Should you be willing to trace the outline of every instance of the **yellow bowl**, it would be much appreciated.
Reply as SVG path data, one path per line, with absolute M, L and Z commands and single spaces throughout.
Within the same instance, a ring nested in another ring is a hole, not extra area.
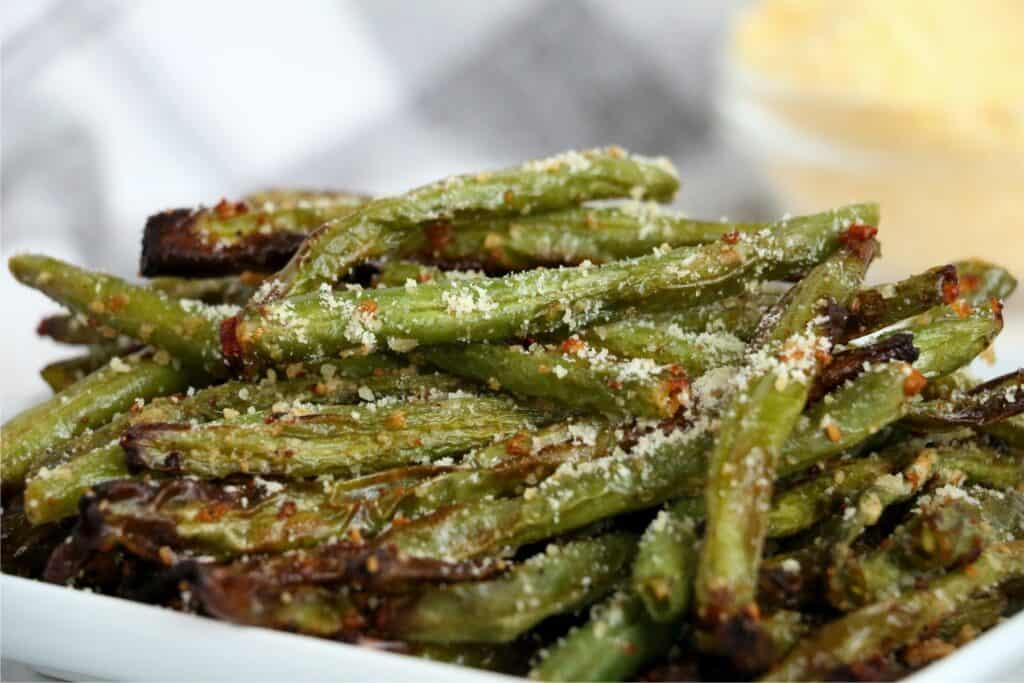
M 887 277 L 974 255 L 998 262 L 1019 273 L 1024 273 L 1024 152 L 1014 141 L 1004 146 L 977 134 L 976 124 L 969 135 L 957 136 L 958 126 L 977 121 L 977 114 L 952 107 L 938 112 L 850 98 L 827 97 L 775 82 L 726 58 L 717 102 L 728 139 L 749 153 L 787 208 L 794 212 L 810 212 L 853 201 L 876 200 L 882 204 L 881 234 L 884 253 L 878 272 Z M 988 131 L 1015 130 L 1024 124 L 1016 119 L 979 127 Z

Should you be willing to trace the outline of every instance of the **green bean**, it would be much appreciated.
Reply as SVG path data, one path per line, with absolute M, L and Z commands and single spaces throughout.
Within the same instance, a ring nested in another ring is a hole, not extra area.
M 78 500 L 87 489 L 101 482 L 130 476 L 123 452 L 117 441 L 125 430 L 135 424 L 187 422 L 208 422 L 236 412 L 269 409 L 277 403 L 282 411 L 296 405 L 326 403 L 347 403 L 357 400 L 361 389 L 364 395 L 385 396 L 402 396 L 458 389 L 458 380 L 444 376 L 408 374 L 391 369 L 378 376 L 365 376 L 375 368 L 383 370 L 393 363 L 388 357 L 352 357 L 305 371 L 291 380 L 265 380 L 258 383 L 235 381 L 201 390 L 185 397 L 158 398 L 135 413 L 119 416 L 112 423 L 89 435 L 83 435 L 66 457 L 46 462 L 47 470 L 40 469 L 26 485 L 26 509 L 34 524 L 52 521 L 74 514 Z
M 369 199 L 369 195 L 340 190 L 329 190 L 291 187 L 270 187 L 252 192 L 242 197 L 242 201 L 252 209 L 270 211 L 277 209 L 308 208 L 330 204 L 345 204 L 360 205 Z M 314 229 L 319 226 L 311 225 Z
M 1024 413 L 1024 369 L 993 379 L 964 392 L 956 392 L 947 399 L 938 399 L 915 405 L 904 420 L 910 427 L 938 431 L 960 428 L 964 426 L 985 427 Z
M 892 471 L 898 464 L 898 451 L 889 450 L 879 454 L 837 463 L 819 475 L 779 493 L 775 496 L 769 516 L 769 536 L 778 538 L 792 535 L 807 529 L 827 516 L 848 496 L 859 492 L 878 477 Z
M 824 576 L 829 566 L 842 566 L 852 554 L 851 546 L 867 528 L 877 524 L 883 512 L 890 506 L 908 500 L 921 491 L 934 475 L 936 456 L 933 451 L 926 449 L 918 453 L 911 464 L 898 474 L 883 474 L 860 492 L 852 504 L 843 509 L 842 514 L 828 519 L 823 529 L 807 544 L 794 550 L 776 555 L 764 562 L 761 569 L 759 599 L 786 603 L 791 598 L 804 599 L 803 591 L 812 590 L 816 580 Z M 781 600 L 765 590 L 776 585 L 783 585 L 783 592 L 792 591 L 796 596 L 783 595 Z
M 88 518 L 91 532 L 102 534 L 106 546 L 115 541 L 136 549 L 147 544 L 154 528 L 162 529 L 157 542 L 181 551 L 227 558 L 246 553 L 273 552 L 313 546 L 353 535 L 357 538 L 373 537 L 389 524 L 423 515 L 445 506 L 509 494 L 544 477 L 567 459 L 563 449 L 556 448 L 488 470 L 467 469 L 448 466 L 415 466 L 392 469 L 355 479 L 343 480 L 321 477 L 314 481 L 266 481 L 256 477 L 220 483 L 178 478 L 158 481 L 116 481 L 95 486 L 83 515 Z M 578 451 L 571 454 L 578 461 L 586 456 Z M 150 548 L 144 552 L 152 556 L 159 550 Z
M 237 277 L 188 279 L 173 277 L 163 277 L 150 280 L 145 284 L 147 288 L 177 299 L 196 300 L 206 304 L 244 304 L 254 292 L 254 286 L 249 282 Z M 113 343 L 126 348 L 136 343 L 107 326 L 101 325 L 81 314 L 59 314 L 46 317 L 38 324 L 37 333 L 61 343 L 75 345 L 109 345 Z
M 592 609 L 589 620 L 582 626 L 574 629 L 565 637 L 545 652 L 539 664 L 532 668 L 529 674 L 530 679 L 546 681 L 615 681 L 625 680 L 657 656 L 667 651 L 675 636 L 675 630 L 672 626 L 655 622 L 646 611 L 643 601 L 633 593 L 620 591 Z
M 991 594 L 974 596 L 971 601 L 943 622 L 937 629 L 936 636 L 942 640 L 962 642 L 970 639 L 999 622 L 1007 609 L 1009 601 L 1000 590 Z
M 950 307 L 938 307 L 907 321 L 891 333 L 909 332 L 914 335 L 914 344 L 920 355 L 914 365 L 929 380 L 949 374 L 967 365 L 988 347 L 1003 328 L 1002 310 L 997 306 L 982 305 L 967 311 Z
M 694 570 L 696 565 L 698 540 L 696 530 L 696 523 L 703 515 L 703 500 L 683 498 L 658 513 L 644 533 L 638 545 L 636 558 L 633 565 L 631 584 L 633 592 L 640 597 L 650 617 L 660 623 L 673 622 L 684 614 L 688 606 L 693 588 Z
M 1024 448 L 1024 416 L 1015 416 L 981 427 L 981 431 L 997 437 L 1013 447 L 1020 449 Z
M 776 305 L 782 295 L 782 291 L 755 283 L 754 291 L 745 291 L 734 296 L 721 298 L 691 306 L 683 307 L 671 296 L 650 298 L 637 305 L 634 320 L 640 323 L 649 322 L 657 326 L 675 326 L 685 333 L 724 333 L 733 335 L 744 341 L 752 339 L 761 321 L 772 307 Z
M 1006 453 L 981 443 L 970 441 L 957 441 L 950 443 L 936 446 L 934 450 L 938 458 L 938 467 L 951 478 L 956 479 L 958 475 L 964 477 L 970 482 L 999 489 L 1017 488 L 1024 484 L 1024 454 L 1017 452 Z
M 131 476 L 124 459 L 124 453 L 116 440 L 105 445 L 97 447 L 79 454 L 70 460 L 53 468 L 42 468 L 27 482 L 25 492 L 27 516 L 33 524 L 43 524 L 57 521 L 76 515 L 80 497 L 91 488 L 101 483 Z
M 544 552 L 532 557 L 494 580 L 450 585 L 428 589 L 388 610 L 381 626 L 385 632 L 404 639 L 434 642 L 509 642 L 549 616 L 586 606 L 609 592 L 626 575 L 631 557 L 636 548 L 636 539 L 633 535 L 614 533 L 560 545 L 550 544 Z
M 587 260 L 597 264 L 641 255 L 664 244 L 675 247 L 709 243 L 734 234 L 755 232 L 764 228 L 765 224 L 693 220 L 674 212 L 662 210 L 654 203 L 628 202 L 618 207 L 578 207 L 519 216 L 486 218 L 461 222 L 438 221 L 410 234 L 398 250 L 398 256 L 450 267 L 477 267 L 494 274 L 543 266 L 576 265 Z
M 952 303 L 957 295 L 957 269 L 951 265 L 936 267 L 898 282 L 882 285 L 861 291 L 854 297 L 849 306 L 849 313 L 841 339 L 846 340 L 876 331 L 905 319 L 925 312 L 935 306 Z
M 100 429 L 85 432 L 42 460 L 40 466 L 55 467 L 93 449 L 100 448 L 119 438 L 128 425 L 144 422 L 171 422 L 185 420 L 210 420 L 221 417 L 224 409 L 246 411 L 249 407 L 268 408 L 280 400 L 320 403 L 348 403 L 355 399 L 360 384 L 385 395 L 404 395 L 433 390 L 448 391 L 463 388 L 458 379 L 438 375 L 418 376 L 401 359 L 375 354 L 348 357 L 319 365 L 293 364 L 286 369 L 286 374 L 294 379 L 277 381 L 277 371 L 268 370 L 267 378 L 256 383 L 242 382 L 229 382 L 202 390 L 193 399 L 191 386 L 188 397 L 172 396 L 168 399 L 157 398 L 140 413 L 118 415 Z M 349 380 L 364 379 L 362 383 Z M 205 382 L 196 382 L 201 388 Z
M 495 389 L 501 388 L 517 396 L 546 399 L 569 408 L 621 415 L 626 412 L 642 417 L 667 418 L 675 414 L 683 403 L 688 401 L 687 384 L 684 374 L 645 358 L 620 359 L 592 348 L 578 340 L 568 340 L 559 348 L 533 345 L 529 347 L 481 344 L 437 346 L 425 348 L 414 356 L 448 372 L 479 381 Z
M 247 201 L 236 203 L 223 200 L 212 208 L 166 210 L 148 217 L 144 231 L 140 270 L 143 275 L 223 275 L 241 272 L 245 270 L 268 271 L 283 266 L 310 233 L 327 221 L 350 213 L 367 201 L 365 197 L 344 193 L 325 193 L 307 197 L 285 197 L 276 192 L 277 201 L 261 197 L 254 204 Z
M 679 186 L 675 170 L 665 159 L 651 160 L 629 155 L 617 148 L 579 153 L 573 152 L 549 159 L 530 162 L 518 167 L 482 174 L 452 177 L 411 191 L 403 195 L 373 200 L 356 212 L 330 222 L 304 241 L 297 252 L 258 298 L 260 303 L 317 290 L 321 284 L 330 284 L 345 276 L 351 267 L 362 261 L 391 252 L 418 226 L 439 220 L 522 214 L 566 207 L 586 200 L 625 197 L 631 194 L 662 200 L 670 198 Z
M 914 395 L 920 391 L 920 383 L 909 367 L 901 363 L 888 363 L 880 367 L 872 367 L 850 383 L 835 390 L 813 406 L 799 423 L 784 447 L 779 465 L 779 474 L 785 476 L 822 461 L 858 444 L 906 415 Z M 919 355 L 912 367 L 928 379 L 944 376 L 957 370 L 990 344 L 1002 327 L 1001 317 L 989 308 L 978 309 L 963 318 L 948 309 L 935 309 L 916 318 L 902 330 L 912 332 Z
M 373 533 L 393 518 L 394 506 L 386 493 L 411 486 L 447 468 L 409 467 L 348 481 L 334 481 L 327 477 L 312 481 L 277 482 L 253 478 L 231 480 L 227 483 L 180 478 L 157 481 L 118 480 L 98 484 L 83 501 L 82 518 L 88 520 L 88 531 L 103 548 L 119 544 L 145 556 L 157 556 L 161 544 L 181 552 L 225 559 L 247 553 L 280 552 L 335 541 L 350 534 Z
M 829 602 L 838 609 L 846 611 L 895 596 L 941 574 L 944 570 L 972 561 L 983 547 L 996 542 L 1020 539 L 1024 533 L 1024 495 L 1013 491 L 992 491 L 977 486 L 967 490 L 945 486 L 919 502 L 916 510 L 891 536 L 884 546 L 862 555 L 852 554 L 842 563 L 831 568 L 827 578 Z
M 176 299 L 196 300 L 213 305 L 225 304 L 234 305 L 244 305 L 251 297 L 262 278 L 262 276 L 244 272 L 242 276 L 201 278 L 157 277 L 145 281 L 148 287 Z
M 1011 273 L 999 266 L 977 259 L 971 259 L 955 262 L 959 280 L 959 290 L 962 297 L 973 305 L 987 304 L 992 298 L 1002 301 L 1008 299 L 1014 292 L 1017 286 L 1017 281 Z
M 755 603 L 758 569 L 767 531 L 772 487 L 780 454 L 805 405 L 819 362 L 818 355 L 831 349 L 822 324 L 818 321 L 822 299 L 844 305 L 859 287 L 877 247 L 871 232 L 856 236 L 851 227 L 849 245 L 816 268 L 790 291 L 777 308 L 767 317 L 755 340 L 755 355 L 736 380 L 709 462 L 708 484 L 705 492 L 707 521 L 697 574 L 695 594 L 698 618 L 712 636 L 707 644 L 726 655 L 732 648 L 729 632 L 748 619 Z
M 463 459 L 463 464 L 476 468 L 492 468 L 521 457 L 536 455 L 547 449 L 568 444 L 576 446 L 596 446 L 603 455 L 614 446 L 614 436 L 611 432 L 619 425 L 619 421 L 597 416 L 588 417 L 571 417 L 563 421 L 556 422 L 531 432 L 527 431 L 519 432 L 509 438 L 470 452 Z
M 220 349 L 218 322 L 231 309 L 212 308 L 197 302 L 176 300 L 147 288 L 130 284 L 117 277 L 84 270 L 52 258 L 35 255 L 18 255 L 9 260 L 10 270 L 20 282 L 36 289 L 75 312 L 83 314 L 129 337 L 155 346 L 169 353 L 187 369 L 222 377 L 226 372 Z
M 1009 580 L 1024 576 L 1024 541 L 1017 541 L 987 547 L 975 562 L 964 568 L 936 580 L 927 588 L 911 592 L 864 607 L 822 627 L 803 641 L 778 665 L 765 676 L 764 680 L 822 680 L 833 676 L 846 677 L 843 672 L 860 663 L 865 663 L 898 647 L 915 641 L 930 626 L 954 615 L 968 604 L 973 596 L 999 586 Z
M 690 332 L 671 322 L 665 323 L 643 318 L 621 320 L 586 329 L 580 336 L 586 342 L 620 356 L 630 358 L 649 358 L 660 363 L 677 365 L 683 368 L 689 376 L 696 377 L 713 368 L 739 364 L 747 347 L 742 340 L 726 332 Z
M 636 445 L 628 452 L 617 451 L 610 456 L 584 463 L 568 462 L 536 486 L 528 489 L 519 497 L 472 503 L 443 510 L 387 532 L 379 541 L 413 557 L 461 559 L 491 555 L 587 526 L 592 523 L 624 512 L 652 507 L 672 498 L 700 493 L 707 464 L 702 456 L 709 443 L 708 422 L 702 419 L 693 429 L 672 431 L 667 435 L 658 430 L 640 437 Z
M 870 369 L 848 384 L 827 395 L 824 400 L 814 404 L 800 420 L 783 447 L 778 469 L 780 476 L 788 476 L 842 453 L 856 446 L 906 414 L 912 397 L 904 387 L 912 368 L 903 362 L 891 362 Z
M 385 288 L 444 282 L 452 275 L 454 279 L 463 278 L 469 279 L 487 277 L 483 272 L 472 270 L 442 271 L 439 267 L 422 264 L 417 262 L 401 260 L 392 260 L 379 265 L 379 271 L 373 276 L 372 283 L 375 288 Z
M 220 605 L 214 605 L 208 597 L 203 605 L 214 615 L 241 624 L 271 628 L 326 638 L 352 638 L 358 635 L 357 628 L 362 625 L 362 615 L 347 591 L 326 588 L 318 585 L 289 586 L 288 590 L 260 593 L 257 598 L 244 603 L 230 604 L 231 611 L 227 611 Z
M 61 361 L 57 361 L 46 365 L 41 369 L 40 374 L 49 387 L 55 392 L 65 389 L 95 371 L 108 364 L 113 358 L 122 356 L 132 351 L 131 347 L 127 348 L 116 343 L 106 343 L 87 347 L 87 353 Z
M 115 343 L 131 343 L 128 339 L 123 340 L 119 339 L 117 332 L 109 328 L 100 328 L 90 325 L 90 320 L 83 315 L 75 314 L 55 314 L 43 318 L 37 326 L 37 334 L 63 344 L 74 345 L 97 345 Z
M 84 430 L 101 426 L 119 413 L 128 410 L 137 400 L 174 393 L 188 387 L 188 376 L 168 363 L 163 364 L 138 353 L 125 359 L 115 358 L 106 366 L 54 395 L 48 400 L 24 411 L 10 419 L 3 427 L 2 480 L 5 485 L 19 485 L 31 469 L 52 451 L 58 449 Z
M 683 334 L 700 335 L 706 333 L 736 336 L 745 342 L 752 337 L 761 319 L 780 297 L 779 288 L 766 285 L 758 285 L 736 295 L 682 308 L 673 296 L 653 297 L 634 305 L 628 312 L 631 317 L 620 321 L 624 328 L 622 335 L 627 342 L 634 323 L 644 330 L 648 327 L 665 328 L 675 327 Z M 437 284 L 458 279 L 472 279 L 484 277 L 479 271 L 443 271 L 436 267 L 405 261 L 392 261 L 382 265 L 375 281 L 378 287 L 393 287 L 429 283 Z M 593 339 L 614 332 L 617 323 L 607 323 L 584 332 Z
M 871 213 L 871 207 L 855 206 L 815 216 L 781 221 L 773 231 L 741 236 L 735 244 L 724 243 L 679 249 L 599 266 L 530 271 L 516 275 L 434 285 L 349 292 L 316 292 L 250 310 L 226 323 L 222 331 L 225 354 L 234 362 L 257 364 L 336 355 L 347 350 L 388 344 L 392 349 L 407 351 L 419 344 L 483 342 L 574 330 L 612 314 L 605 310 L 609 305 L 635 302 L 671 290 L 679 306 L 706 301 L 741 287 L 740 278 L 760 273 L 771 277 L 800 271 L 828 256 L 838 245 L 841 228 L 863 213 Z
M 333 474 L 350 475 L 454 456 L 503 436 L 512 434 L 530 422 L 544 420 L 544 415 L 502 399 L 485 397 L 458 397 L 397 404 L 370 405 L 366 407 L 328 406 L 310 410 L 299 408 L 278 417 L 274 412 L 260 411 L 231 420 L 219 420 L 195 426 L 156 424 L 134 425 L 121 440 L 129 464 L 151 469 L 190 474 L 205 478 L 223 477 L 235 473 L 276 474 L 299 477 Z
M 500 497 L 521 495 L 527 487 L 536 485 L 565 463 L 582 463 L 606 455 L 608 447 L 604 439 L 596 438 L 591 441 L 570 442 L 546 447 L 535 453 L 515 458 L 486 469 L 461 467 L 429 479 L 413 487 L 409 487 L 397 492 L 395 506 L 396 514 L 407 519 L 416 519 L 446 507 Z

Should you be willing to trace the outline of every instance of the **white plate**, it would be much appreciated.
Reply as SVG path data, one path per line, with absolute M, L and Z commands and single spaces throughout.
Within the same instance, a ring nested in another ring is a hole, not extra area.
M 97 680 L 340 681 L 380 680 L 384 681 L 495 682 L 512 680 L 504 676 L 325 640 L 257 628 L 243 627 L 170 610 L 8 576 L 0 576 L 0 633 L 3 657 L 70 680 Z M 913 683 L 944 683 L 948 681 L 1024 681 L 1024 612 L 993 629 L 950 656 L 906 679 Z M 998 343 L 996 366 L 977 365 L 977 374 L 989 376 L 1024 366 L 1024 325 L 1019 324 L 1005 330 Z
M 350 681 L 432 681 L 451 683 L 497 683 L 514 679 L 486 672 L 297 635 L 236 625 L 123 600 L 9 576 L 1 576 L 3 656 L 58 677 L 73 680 Z M 950 681 L 1021 681 L 1024 677 L 1024 614 L 1019 614 L 946 658 L 907 679 L 908 683 L 944 683 Z
M 512 679 L 485 672 L 330 641 L 259 628 L 245 627 L 115 598 L 5 575 L 0 577 L 2 656 L 70 680 L 291 681 L 432 681 L 451 683 L 498 683 Z

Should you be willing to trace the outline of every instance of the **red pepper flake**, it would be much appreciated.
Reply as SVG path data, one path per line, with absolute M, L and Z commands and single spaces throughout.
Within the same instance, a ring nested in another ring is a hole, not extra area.
M 827 437 L 830 441 L 834 443 L 838 443 L 841 439 L 842 434 L 838 426 L 833 423 L 829 423 L 825 428 L 825 433 Z
M 538 368 L 538 372 L 541 374 L 547 374 L 551 372 L 550 368 L 548 366 L 544 365 L 539 365 Z
M 689 378 L 685 376 L 680 377 L 676 377 L 668 381 L 668 392 L 671 397 L 688 390 L 690 386 Z
M 914 396 L 922 392 L 927 384 L 927 379 L 916 369 L 911 369 L 911 372 L 906 377 L 903 384 L 903 391 L 906 396 Z
M 385 369 L 380 367 L 375 367 L 372 372 L 372 374 L 376 377 L 381 377 L 385 375 Z
M 236 316 L 231 316 L 221 322 L 219 328 L 219 334 L 222 352 L 227 362 L 234 367 L 240 366 L 241 358 L 243 351 L 242 342 L 239 336 L 240 319 Z
M 562 342 L 560 346 L 560 351 L 563 353 L 575 354 L 581 351 L 585 348 L 586 344 L 577 337 L 570 337 Z
M 981 285 L 981 280 L 979 276 L 975 274 L 964 274 L 959 276 L 959 288 L 962 293 L 967 294 L 973 293 L 979 289 Z
M 276 515 L 278 519 L 285 519 L 294 515 L 297 511 L 297 506 L 295 502 L 290 500 L 284 502 L 279 509 Z
M 372 315 L 376 313 L 378 309 L 378 305 L 377 302 L 371 299 L 367 299 L 360 302 L 358 306 L 359 310 L 364 313 Z
M 879 230 L 873 226 L 854 224 L 839 236 L 840 243 L 850 252 L 865 262 L 869 262 L 876 254 L 878 244 L 873 239 Z
M 507 440 L 505 445 L 505 449 L 508 454 L 515 456 L 525 456 L 530 455 L 532 448 L 532 440 L 526 432 L 518 432 Z
M 422 284 L 424 284 L 433 281 L 433 274 L 429 271 L 425 270 L 421 270 L 417 275 L 417 281 Z
M 981 287 L 981 278 L 972 272 L 969 272 L 959 276 L 959 287 L 964 294 L 970 294 L 978 291 Z
M 243 202 L 234 203 L 229 201 L 225 198 L 223 198 L 215 205 L 214 210 L 219 218 L 226 219 L 243 214 L 248 212 L 248 206 Z
M 440 251 L 452 240 L 451 229 L 451 225 L 443 220 L 429 225 L 425 228 L 425 234 L 427 239 L 435 251 Z
M 726 233 L 721 236 L 721 240 L 725 243 L 730 245 L 734 245 L 738 243 L 740 238 L 740 234 L 738 230 L 733 230 L 732 232 Z
M 955 280 L 948 280 L 943 283 L 942 290 L 943 302 L 948 305 L 956 301 L 960 295 L 961 291 L 972 291 L 964 286 L 964 282 L 962 279 L 959 283 Z
M 971 305 L 966 300 L 958 299 L 949 305 L 955 313 L 962 319 L 970 315 L 973 309 Z
M 820 365 L 825 366 L 831 364 L 832 360 L 832 355 L 827 351 L 823 349 L 816 349 L 814 352 L 814 356 L 816 360 Z
M 387 415 L 385 419 L 385 425 L 390 429 L 400 429 L 406 427 L 406 413 L 400 410 L 395 410 Z
M 874 226 L 859 224 L 853 224 L 846 231 L 839 236 L 840 243 L 846 245 L 854 244 L 864 242 L 874 238 L 878 233 L 878 228 Z
M 607 381 L 607 386 L 614 390 L 619 390 L 623 387 L 623 383 L 620 381 L 611 379 Z
M 107 299 L 107 309 L 112 312 L 117 312 L 124 308 L 124 307 L 128 302 L 128 298 L 123 294 L 117 293 Z
M 348 536 L 351 542 L 358 544 L 362 544 L 365 542 L 363 537 L 358 527 L 351 527 L 348 532 Z
M 204 523 L 215 522 L 222 518 L 230 509 L 230 505 L 224 502 L 218 501 L 202 507 L 196 514 L 195 519 L 197 522 Z

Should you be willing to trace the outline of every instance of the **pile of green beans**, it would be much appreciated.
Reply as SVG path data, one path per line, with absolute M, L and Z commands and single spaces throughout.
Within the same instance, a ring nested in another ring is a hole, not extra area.
M 387 642 L 393 651 L 544 680 L 811 680 L 906 675 L 973 638 L 1019 608 L 1024 566 L 1024 369 L 980 384 L 964 368 L 989 349 L 1004 325 L 1002 302 L 1017 286 L 1012 274 L 977 259 L 942 265 L 899 281 L 867 287 L 864 278 L 879 249 L 879 207 L 866 203 L 761 224 L 693 220 L 663 207 L 680 185 L 671 163 L 609 147 L 449 178 L 391 197 L 274 188 L 215 206 L 162 211 L 146 222 L 139 284 L 40 255 L 14 255 L 10 272 L 67 309 L 40 322 L 39 334 L 80 352 L 41 371 L 55 395 L 3 424 L 2 571 L 251 625 L 352 642 Z

